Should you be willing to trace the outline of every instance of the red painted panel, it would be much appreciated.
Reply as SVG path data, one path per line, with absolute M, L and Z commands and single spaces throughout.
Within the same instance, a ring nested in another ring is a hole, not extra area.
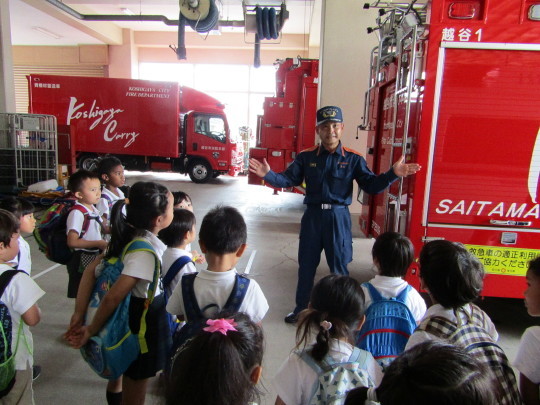
M 178 124 L 179 118 L 178 83 L 120 79 L 39 75 L 30 75 L 29 80 L 30 90 L 30 113 L 56 115 L 58 125 L 71 125 L 76 127 L 77 137 L 76 149 L 82 151 L 90 151 L 100 153 L 115 153 L 172 157 L 178 157 Z

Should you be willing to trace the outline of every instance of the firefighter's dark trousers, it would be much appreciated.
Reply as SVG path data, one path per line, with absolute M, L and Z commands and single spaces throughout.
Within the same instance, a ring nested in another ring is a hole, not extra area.
M 349 275 L 347 266 L 352 260 L 352 247 L 351 218 L 347 205 L 313 205 L 309 204 L 302 218 L 298 254 L 299 269 L 298 274 L 298 281 L 296 293 L 296 306 L 294 311 L 296 314 L 308 306 L 317 268 L 320 262 L 321 252 L 324 249 L 327 262 L 332 274 Z

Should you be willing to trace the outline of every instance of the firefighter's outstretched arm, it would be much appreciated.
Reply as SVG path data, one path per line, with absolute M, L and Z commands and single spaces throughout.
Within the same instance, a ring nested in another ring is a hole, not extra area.
M 265 158 L 264 158 L 262 163 L 259 161 L 255 159 L 251 158 L 250 160 L 249 158 L 249 171 L 253 173 L 262 178 L 263 177 L 270 171 L 270 167 Z
M 414 174 L 419 171 L 421 168 L 420 164 L 415 163 L 411 163 L 407 164 L 403 162 L 405 158 L 403 154 L 400 159 L 396 162 L 394 163 L 393 168 L 394 173 L 398 176 L 403 177 Z

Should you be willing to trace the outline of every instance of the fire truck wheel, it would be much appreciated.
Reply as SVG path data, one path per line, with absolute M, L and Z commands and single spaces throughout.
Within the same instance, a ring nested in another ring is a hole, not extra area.
M 93 154 L 82 154 L 78 159 L 78 167 L 85 170 L 94 171 L 97 169 L 98 160 L 98 156 Z
M 188 173 L 191 180 L 195 183 L 205 183 L 213 177 L 213 171 L 209 163 L 203 160 L 195 160 L 190 163 L 188 169 Z

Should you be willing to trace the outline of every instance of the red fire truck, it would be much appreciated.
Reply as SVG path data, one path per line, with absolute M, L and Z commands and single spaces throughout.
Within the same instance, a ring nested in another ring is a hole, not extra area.
M 161 170 L 187 173 L 193 182 L 202 183 L 221 174 L 237 175 L 242 163 L 235 144 L 231 139 L 223 104 L 202 92 L 170 82 L 106 78 L 41 75 L 28 75 L 29 87 L 30 113 L 55 115 L 57 119 L 59 136 L 59 162 L 88 169 L 94 166 L 98 157 L 107 154 L 117 155 L 128 170 Z
M 380 10 L 375 29 L 380 35 L 379 45 L 372 50 L 370 83 L 366 96 L 365 116 L 361 128 L 368 131 L 367 161 L 376 173 L 386 171 L 401 155 L 422 165 L 422 171 L 393 185 L 386 192 L 375 196 L 359 195 L 359 201 L 364 205 L 359 224 L 365 235 L 376 236 L 389 229 L 409 235 L 418 253 L 425 242 L 436 239 L 444 239 L 461 242 L 482 261 L 487 273 L 482 295 L 500 297 L 523 297 L 524 277 L 529 259 L 540 255 L 540 131 L 540 74 L 540 0 L 431 0 L 425 5 L 412 4 L 401 7 L 378 1 L 371 7 L 389 7 Z M 418 271 L 413 268 L 408 278 L 413 285 L 419 286 Z
M 289 166 L 299 152 L 313 146 L 315 142 L 315 132 L 318 80 L 318 60 L 311 59 L 288 58 L 277 62 L 276 81 L 276 97 L 266 97 L 263 105 L 264 115 L 258 117 L 256 140 L 256 148 L 250 148 L 249 157 L 261 160 L 265 157 L 272 169 L 277 172 L 281 172 Z M 248 184 L 264 184 L 264 180 L 249 172 Z M 303 192 L 303 188 L 299 187 L 287 191 Z

